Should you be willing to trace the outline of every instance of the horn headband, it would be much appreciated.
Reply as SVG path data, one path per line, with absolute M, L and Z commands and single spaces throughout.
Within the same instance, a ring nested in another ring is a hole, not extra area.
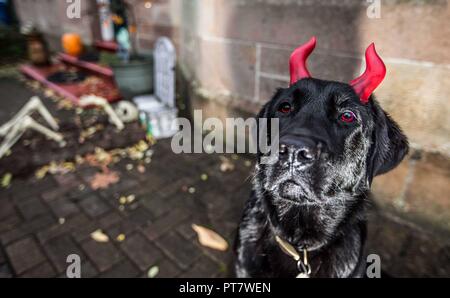
M 368 102 L 370 97 L 373 92 L 382 82 L 386 74 L 386 67 L 382 60 L 376 52 L 374 42 L 366 50 L 365 54 L 366 68 L 363 74 L 349 83 L 360 98 L 361 102 L 366 103 Z M 294 84 L 298 81 L 304 78 L 310 78 L 311 76 L 307 68 L 306 63 L 307 59 L 314 49 L 316 45 L 316 37 L 312 37 L 308 42 L 298 47 L 292 54 L 289 61 L 290 67 L 290 85 Z

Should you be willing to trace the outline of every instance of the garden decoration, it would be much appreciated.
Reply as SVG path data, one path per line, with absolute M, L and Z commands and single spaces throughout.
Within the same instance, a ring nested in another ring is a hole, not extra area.
M 31 23 L 27 23 L 27 24 L 21 27 L 21 33 L 26 37 L 27 43 L 27 47 L 28 57 L 32 64 L 39 66 L 45 66 L 50 65 L 50 54 L 47 42 L 45 40 L 41 32 L 38 31 Z
M 0 136 L 4 137 L 4 139 L 0 146 L 0 157 L 1 159 L 20 138 L 24 134 L 27 129 L 32 129 L 59 143 L 61 147 L 65 146 L 65 142 L 63 136 L 59 133 L 58 133 L 53 130 L 59 130 L 59 127 L 56 121 L 38 97 L 34 95 L 27 103 L 12 119 L 0 127 Z M 51 128 L 51 129 L 48 128 L 35 121 L 30 115 L 36 111 L 39 113 Z
M 140 111 L 140 119 L 146 128 L 147 134 L 157 138 L 167 138 L 173 136 L 178 130 L 177 120 L 176 120 L 178 111 L 175 106 L 175 64 L 176 56 L 174 47 L 171 41 L 166 37 L 160 37 L 156 42 L 154 53 L 154 66 L 155 94 L 148 96 L 140 96 L 133 99 Z
M 125 28 L 123 27 L 119 29 L 119 31 L 116 36 L 117 44 L 118 42 L 119 48 L 117 54 L 120 59 L 124 62 L 129 62 L 130 58 L 131 44 L 129 31 Z
M 123 122 L 128 123 L 136 121 L 138 118 L 138 112 L 137 108 L 132 102 L 123 100 L 116 105 L 115 110 L 115 111 L 118 116 Z
M 83 49 L 83 45 L 82 43 L 81 36 L 77 34 L 73 33 L 65 33 L 62 37 L 61 42 L 62 40 L 62 46 L 65 52 L 70 55 L 73 56 L 78 56 L 82 53 Z
M 123 0 L 111 0 L 111 10 L 113 14 L 112 18 L 114 23 L 116 35 L 116 41 L 118 46 L 117 55 L 118 61 L 113 61 L 110 65 L 114 73 L 114 79 L 121 94 L 126 98 L 132 98 L 138 95 L 147 94 L 153 91 L 153 60 L 151 55 L 146 55 L 137 52 L 137 43 L 136 18 L 132 7 Z
M 112 17 L 110 7 L 110 0 L 97 0 L 98 11 L 101 27 L 100 26 L 102 40 L 107 41 L 113 41 L 114 39 L 114 26 L 112 21 Z
M 89 96 L 85 96 L 81 97 L 79 103 L 81 107 L 96 106 L 104 110 L 105 112 L 109 117 L 110 122 L 112 122 L 120 132 L 122 130 L 124 129 L 124 124 L 120 118 L 105 98 L 93 95 L 87 95 Z

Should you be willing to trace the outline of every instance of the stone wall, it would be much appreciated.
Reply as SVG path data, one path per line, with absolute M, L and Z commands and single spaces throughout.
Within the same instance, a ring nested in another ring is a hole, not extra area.
M 32 23 L 41 31 L 46 33 L 47 39 L 50 43 L 53 49 L 60 49 L 60 38 L 63 33 L 68 32 L 75 32 L 79 33 L 86 44 L 90 44 L 99 33 L 98 19 L 94 9 L 95 1 L 91 1 L 81 0 L 81 19 L 69 19 L 66 14 L 68 5 L 66 0 L 53 0 L 13 0 L 16 12 L 21 25 L 28 23 Z
M 157 36 L 163 35 L 171 37 L 177 48 L 179 60 L 179 72 L 194 94 L 191 106 L 203 108 L 205 116 L 222 116 L 239 115 L 243 112 L 254 113 L 271 97 L 277 87 L 288 86 L 288 58 L 293 49 L 314 35 L 318 38 L 317 48 L 309 60 L 309 68 L 315 77 L 346 82 L 359 75 L 363 67 L 363 52 L 372 41 L 386 63 L 388 71 L 386 79 L 375 93 L 382 105 L 402 127 L 409 138 L 413 149 L 407 159 L 396 170 L 375 179 L 373 190 L 378 202 L 404 217 L 428 224 L 439 229 L 450 231 L 450 120 L 449 116 L 450 74 L 450 8 L 446 0 L 381 0 L 381 18 L 370 18 L 367 13 L 369 2 L 364 0 L 345 0 L 339 1 L 313 0 L 153 0 L 150 8 L 146 8 L 146 0 L 126 0 L 133 5 L 138 22 L 138 45 L 141 51 L 150 51 Z M 48 34 L 57 35 L 67 30 L 79 30 L 88 42 L 93 37 L 92 28 L 96 27 L 94 16 L 84 15 L 78 23 L 64 19 L 63 11 L 64 1 L 51 1 L 15 0 L 21 21 L 33 18 Z M 188 93 L 178 95 L 181 101 L 185 101 Z M 49 15 L 46 20 L 40 15 Z

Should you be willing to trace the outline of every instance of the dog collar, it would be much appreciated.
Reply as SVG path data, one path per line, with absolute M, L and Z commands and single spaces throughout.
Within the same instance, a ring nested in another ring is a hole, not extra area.
M 308 261 L 308 257 L 306 248 L 305 250 L 304 248 L 300 254 L 291 244 L 277 236 L 275 236 L 276 241 L 283 252 L 294 259 L 297 263 L 297 268 L 299 272 L 299 274 L 295 277 L 298 278 L 309 278 L 311 273 L 311 267 Z M 303 259 L 301 255 L 301 254 L 303 254 Z

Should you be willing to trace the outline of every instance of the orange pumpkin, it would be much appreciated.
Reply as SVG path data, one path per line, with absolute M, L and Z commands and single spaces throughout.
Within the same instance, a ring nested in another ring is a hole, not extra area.
M 65 52 L 70 55 L 73 56 L 78 56 L 81 54 L 83 50 L 83 46 L 82 41 L 80 35 L 79 35 L 75 33 L 67 33 L 62 36 L 62 46 Z

